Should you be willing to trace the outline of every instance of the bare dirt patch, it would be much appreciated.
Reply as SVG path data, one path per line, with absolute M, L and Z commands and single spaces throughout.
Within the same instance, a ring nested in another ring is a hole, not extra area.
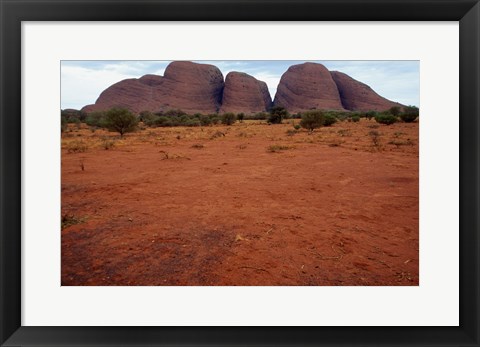
M 418 227 L 418 124 L 399 123 L 387 126 L 363 119 L 357 123 L 340 122 L 330 127 L 318 129 L 312 134 L 302 130 L 293 132 L 292 124 L 270 125 L 259 122 L 243 122 L 230 126 L 146 129 L 120 138 L 101 130 L 75 129 L 62 135 L 62 215 L 69 219 L 62 226 L 62 285 L 418 285 L 419 234 Z

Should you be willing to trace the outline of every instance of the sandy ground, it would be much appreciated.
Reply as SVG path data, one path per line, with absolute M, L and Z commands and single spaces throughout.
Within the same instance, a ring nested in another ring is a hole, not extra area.
M 270 125 L 252 121 L 233 125 L 196 128 L 149 128 L 127 135 L 122 140 L 114 133 L 73 128 L 62 136 L 62 285 L 291 285 L 308 286 L 353 285 L 410 286 L 419 284 L 419 249 L 418 124 L 397 123 L 388 127 L 363 118 L 359 123 L 340 122 L 330 127 L 318 129 L 311 135 L 305 129 L 292 134 L 292 124 Z

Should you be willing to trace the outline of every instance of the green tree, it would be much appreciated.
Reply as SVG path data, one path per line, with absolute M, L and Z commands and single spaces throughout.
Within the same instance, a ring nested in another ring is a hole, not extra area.
M 245 118 L 245 114 L 244 113 L 240 113 L 238 114 L 237 115 L 237 119 L 241 122 L 243 122 L 244 118 Z
M 270 114 L 267 121 L 271 124 L 281 124 L 283 119 L 288 117 L 289 115 L 287 110 L 283 107 L 279 106 L 275 106 L 270 110 Z
M 302 114 L 302 117 L 300 122 L 300 126 L 312 132 L 315 130 L 313 129 L 319 128 L 324 125 L 325 117 L 323 112 L 321 111 L 316 110 L 314 111 L 309 111 Z
M 118 132 L 122 138 L 125 133 L 134 131 L 138 123 L 137 117 L 127 109 L 119 108 L 112 108 L 106 112 L 104 120 L 104 126 L 110 131 Z

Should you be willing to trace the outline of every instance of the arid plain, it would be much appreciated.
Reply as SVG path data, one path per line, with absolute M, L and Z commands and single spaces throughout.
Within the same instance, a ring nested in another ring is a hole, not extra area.
M 62 285 L 383 285 L 418 285 L 419 251 L 418 122 L 385 125 L 363 118 L 358 122 L 340 121 L 328 127 L 322 127 L 310 133 L 306 129 L 295 130 L 292 124 L 299 120 L 284 120 L 283 124 L 269 125 L 264 121 L 244 121 L 228 126 L 145 128 L 123 136 L 100 129 L 93 132 L 84 125 L 71 125 L 62 135 Z

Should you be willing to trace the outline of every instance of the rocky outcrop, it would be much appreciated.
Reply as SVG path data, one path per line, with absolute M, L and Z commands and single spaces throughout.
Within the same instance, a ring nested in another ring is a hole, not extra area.
M 190 114 L 198 113 L 207 114 L 221 112 L 245 113 L 249 114 L 267 111 L 273 104 L 266 84 L 243 72 L 230 72 L 226 77 L 225 83 L 221 72 L 216 66 L 176 60 L 168 65 L 163 76 L 148 74 L 139 78 L 127 79 L 114 84 L 102 92 L 94 104 L 85 106 L 82 111 L 89 113 L 95 111 L 103 111 L 115 107 L 126 108 L 137 114 L 144 110 L 154 112 L 178 109 Z M 291 66 L 281 77 L 273 105 L 285 107 L 291 114 L 314 109 L 326 110 L 383 111 L 395 106 L 404 106 L 386 99 L 379 95 L 368 86 L 339 71 L 328 71 L 321 63 L 306 63 Z
M 315 63 L 303 63 L 305 64 L 294 65 L 289 68 L 282 76 L 275 95 L 274 106 L 280 106 L 284 107 L 291 113 L 306 111 L 311 109 L 334 110 L 343 110 L 343 108 L 337 87 L 330 73 L 326 67 L 321 64 Z
M 255 78 L 245 73 L 237 72 L 231 72 L 226 75 L 222 105 L 220 111 L 222 113 L 229 112 L 250 114 L 267 111 L 273 103 L 266 83 Z
M 345 109 L 355 111 L 384 111 L 389 109 L 394 106 L 402 107 L 403 105 L 389 100 L 379 95 L 371 88 L 367 85 L 352 78 L 344 73 L 332 70 L 331 75 L 338 88 L 342 104 Z
M 220 70 L 216 67 L 212 65 L 195 63 L 183 61 L 169 63 L 166 69 L 161 86 L 157 91 L 157 97 L 163 102 L 160 106 L 160 110 L 176 109 L 180 109 L 188 113 L 214 113 L 219 110 L 221 103 L 224 85 L 223 76 Z
M 221 71 L 212 65 L 180 61 L 170 63 L 166 68 L 164 76 L 146 75 L 138 79 L 129 79 L 121 81 L 111 86 L 101 93 L 95 104 L 86 106 L 82 110 L 87 112 L 108 110 L 113 107 L 123 107 L 137 113 L 145 110 L 155 112 L 172 109 L 181 109 L 188 113 L 213 113 L 218 112 L 221 102 L 224 84 Z
M 154 89 L 150 84 L 149 79 L 145 76 L 139 79 L 129 79 L 123 80 L 114 84 L 102 92 L 98 98 L 95 104 L 86 106 L 81 110 L 85 112 L 103 111 L 115 107 L 126 108 L 133 112 L 138 113 L 144 110 L 156 110 L 160 102 L 155 97 Z M 158 76 L 155 76 L 158 83 L 160 83 L 162 77 Z

